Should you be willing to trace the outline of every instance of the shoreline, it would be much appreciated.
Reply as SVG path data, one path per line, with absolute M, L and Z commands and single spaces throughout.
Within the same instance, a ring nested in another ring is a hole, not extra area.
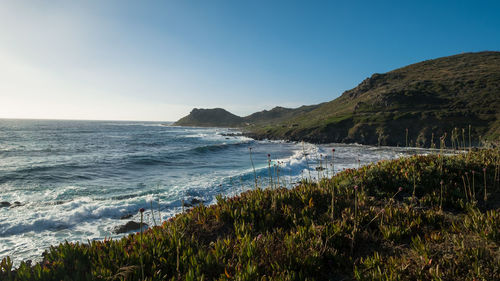
M 219 204 L 204 207 L 200 206 L 196 206 L 189 210 L 185 213 L 177 214 L 173 219 L 169 219 L 169 221 L 175 221 L 182 217 L 187 216 L 192 213 L 196 213 L 204 209 L 215 209 L 219 208 Z M 259 193 L 263 193 L 272 192 L 272 190 L 267 189 L 263 190 L 255 190 L 246 192 L 231 198 L 224 199 L 224 202 L 240 202 L 241 199 L 250 196 L 247 194 Z M 348 176 L 352 173 L 355 175 L 372 168 L 362 167 L 359 169 L 355 169 L 343 171 L 339 177 L 343 178 L 347 176 L 352 179 L 352 176 Z M 395 163 L 407 161 L 405 159 L 401 159 L 392 160 L 383 162 L 383 165 L 392 165 L 389 163 Z M 112 240 L 116 243 L 123 240 L 128 240 L 133 239 L 134 235 L 126 235 L 124 238 L 116 240 Z M 424 159 L 427 157 L 436 158 L 436 155 L 431 155 L 427 156 L 421 156 L 425 158 L 421 158 L 414 156 L 410 156 L 410 158 L 419 159 Z M 153 228 L 145 232 L 148 233 L 155 232 L 156 227 Z M 106 244 L 106 240 L 104 241 L 94 241 L 91 243 L 102 243 Z M 464 157 L 462 153 L 452 157 Z M 286 192 L 293 192 L 297 187 L 296 187 Z M 62 244 L 55 248 L 55 249 L 63 247 Z M 379 165 L 369 165 L 372 167 L 376 167 Z M 472 152 L 475 153 L 483 153 L 480 151 L 478 152 Z M 163 226 L 167 225 L 164 221 Z M 364 182 L 360 182 L 362 186 Z M 404 191 L 408 194 L 409 191 Z M 72 247 L 70 246 L 64 246 L 65 247 Z M 311 203 L 314 205 L 317 203 Z M 315 184 L 312 185 L 315 186 Z
M 131 212 L 136 215 L 131 219 L 137 222 L 138 220 L 138 213 L 136 213 L 136 210 L 129 210 L 129 207 L 126 212 L 123 213 L 121 212 L 113 217 L 113 221 L 102 224 L 93 224 L 101 229 L 105 230 L 114 226 L 119 226 L 123 225 L 126 221 L 120 221 L 120 217 L 127 214 Z M 348 148 L 351 147 L 356 147 L 362 149 L 383 149 L 391 150 L 395 148 L 391 147 L 383 147 L 369 146 L 357 144 L 309 144 L 312 146 L 324 149 L 324 153 L 328 154 L 329 150 L 328 147 L 331 146 L 339 147 L 340 146 Z M 166 206 L 162 207 L 162 213 L 166 211 L 171 212 L 176 214 L 181 211 L 180 202 L 180 198 L 177 203 L 167 203 L 171 205 L 168 207 Z M 53 226 L 54 224 L 56 230 L 60 228 L 65 230 L 64 226 L 68 223 L 64 222 L 59 222 L 59 219 L 54 219 L 54 222 L 50 216 L 44 219 Z M 37 231 L 37 225 L 32 225 L 34 221 L 28 221 L 28 222 L 21 224 L 20 227 L 27 227 L 30 229 L 34 229 L 36 233 L 43 233 L 44 230 Z M 413 151 L 419 151 L 423 152 L 426 150 L 422 148 L 399 148 L 400 152 L 398 153 L 404 153 L 406 152 L 413 153 Z M 314 151 L 313 155 L 308 156 L 310 163 L 312 171 L 314 170 L 315 165 L 313 162 L 318 160 L 311 159 L 319 157 L 320 152 L 316 153 Z M 54 205 L 60 206 L 66 204 L 72 204 L 77 201 L 69 200 L 64 201 L 54 201 Z M 268 140 L 261 143 L 273 143 L 276 145 L 280 145 L 286 141 L 276 140 Z M 261 185 L 267 181 L 263 178 L 267 175 L 267 164 L 262 166 L 266 166 L 266 167 L 262 168 L 263 180 L 261 180 Z M 352 156 L 348 156 L 352 158 L 352 167 L 356 167 L 355 158 L 360 154 L 353 151 Z M 195 198 L 202 199 L 203 196 L 199 196 L 189 197 L 190 196 L 184 198 L 185 202 L 190 202 L 188 201 Z M 14 203 L 16 208 L 17 207 L 23 204 L 27 204 L 27 202 L 30 206 L 29 201 L 24 201 L 19 204 L 15 204 L 15 201 L 9 199 L 10 203 Z M 93 239 L 104 239 L 102 234 L 97 236 L 89 236 Z M 86 241 L 85 238 L 78 238 L 76 239 L 67 239 L 70 241 Z M 243 151 L 245 160 L 248 162 L 248 157 L 247 152 Z M 69 232 L 73 231 L 73 223 L 71 226 L 67 228 Z M 211 196 L 208 200 L 203 200 L 206 202 L 212 202 Z M 299 142 L 293 142 L 294 146 L 300 144 Z M 240 194 L 246 190 L 241 190 L 236 194 Z M 226 191 L 230 194 L 234 194 L 233 191 Z M 226 131 L 226 128 L 217 128 L 223 130 L 221 131 Z M 150 205 L 147 201 L 145 207 L 147 207 Z M 314 172 L 312 176 L 316 177 L 316 172 Z M 295 161 L 300 160 L 294 158 L 291 160 Z M 115 237 L 114 233 L 109 234 L 113 237 Z M 281 159 L 274 159 L 279 161 L 284 160 L 280 158 Z M 251 174 L 251 170 L 248 170 L 248 174 Z M 273 160 L 276 155 L 277 154 L 273 154 Z M 222 135 L 219 129 L 218 134 Z M 248 183 L 244 185 L 248 188 Z M 51 227 L 52 226 L 48 226 L 50 231 Z M 78 199 L 77 203 L 81 203 Z M 83 220 L 84 224 L 87 220 Z M 78 206 L 83 208 L 85 206 Z M 299 154 L 303 153 L 299 151 Z M 298 179 L 301 176 L 297 176 Z M 33 220 L 37 221 L 38 219 Z M 287 178 L 288 181 L 288 175 Z
M 324 137 L 313 136 L 315 137 L 306 137 L 294 136 L 291 138 L 283 138 L 270 133 L 259 133 L 254 129 L 252 130 L 247 127 L 235 127 L 213 126 L 180 125 L 174 125 L 174 123 L 165 126 L 174 127 L 178 127 L 208 129 L 222 129 L 238 131 L 241 135 L 258 141 L 267 141 L 265 140 L 279 141 L 297 143 L 304 142 L 316 145 L 336 144 L 345 144 L 362 145 L 382 147 L 388 147 L 401 148 L 406 147 L 411 148 L 435 149 L 439 149 L 439 143 L 434 143 L 434 148 L 432 148 L 432 145 L 426 146 L 405 146 L 404 144 L 400 145 L 398 142 L 381 145 L 376 142 L 355 141 L 354 139 L 344 138 L 342 139 L 327 137 L 322 134 L 318 134 Z M 454 146 L 446 140 L 445 149 L 450 149 L 466 151 L 470 149 L 489 148 L 494 148 L 500 145 L 498 142 L 485 140 L 479 141 L 473 140 L 473 144 L 471 147 L 467 146 L 459 148 L 458 146 Z M 273 128 L 277 128 L 275 125 Z
M 339 154 L 341 157 L 343 149 L 348 149 L 348 151 L 352 151 L 352 162 L 345 168 L 349 167 L 353 168 L 359 165 L 354 158 L 358 155 L 357 150 L 371 150 L 370 154 L 366 154 L 366 156 L 370 155 L 374 156 L 379 154 L 380 159 L 394 159 L 398 153 L 425 153 L 425 149 L 405 149 L 395 150 L 391 147 L 376 147 L 363 145 L 343 144 L 332 144 L 322 145 L 310 144 L 311 146 L 322 150 L 327 153 L 331 150 L 331 147 L 336 147 Z M 133 222 L 138 223 L 139 217 L 139 213 L 129 211 L 121 213 L 111 221 L 104 224 L 100 224 L 100 228 L 107 228 L 114 229 L 124 227 L 128 223 Z M 184 198 L 185 208 L 189 208 L 188 204 L 195 205 L 190 201 L 202 200 L 206 204 L 210 205 L 213 203 L 211 199 L 198 196 L 188 196 Z M 174 216 L 182 211 L 182 207 L 177 205 L 169 207 L 167 205 L 172 203 L 169 203 L 161 207 L 162 215 L 171 212 L 173 217 Z M 314 178 L 316 178 L 315 166 L 320 164 L 315 162 L 319 161 L 315 157 L 319 157 L 321 152 L 314 153 L 308 156 L 310 168 Z M 284 178 L 284 184 L 288 189 L 300 181 L 300 175 L 294 176 L 294 181 L 290 183 L 291 179 L 287 174 Z M 240 191 L 236 194 L 231 191 L 226 191 L 229 196 L 234 196 L 254 188 L 245 184 L 245 189 Z M 304 161 L 302 154 L 304 153 L 299 150 L 299 155 L 290 157 L 290 161 Z M 395 155 L 391 156 L 384 156 L 390 158 L 385 158 L 380 153 L 380 151 L 386 151 Z M 259 180 L 259 186 L 265 185 L 267 179 L 263 178 Z M 111 233 L 111 237 L 118 238 L 123 237 L 123 235 Z M 270 141 L 272 140 L 263 142 L 264 144 L 270 142 L 279 145 L 282 141 Z M 338 173 L 343 164 L 341 162 L 335 166 Z M 267 172 L 267 165 L 261 169 L 265 175 Z M 41 257 L 33 257 L 32 260 L 37 261 L 41 260 Z M 102 235 L 101 238 L 90 238 L 93 240 L 101 240 L 105 238 Z M 125 215 L 133 215 L 129 218 L 122 220 Z M 272 161 L 288 161 L 284 159 L 275 159 Z M 374 162 L 370 160 L 370 162 L 362 162 L 361 165 L 363 165 Z M 150 219 L 147 223 L 151 226 L 154 225 Z M 75 240 L 68 240 L 71 241 L 87 241 L 85 240 L 77 239 Z M 125 231 L 124 236 L 128 232 L 133 230 L 132 229 Z M 300 143 L 294 143 L 294 145 L 298 145 Z M 149 202 L 146 207 L 148 210 Z M 251 173 L 250 169 L 247 173 Z M 19 259 L 16 264 L 20 261 Z

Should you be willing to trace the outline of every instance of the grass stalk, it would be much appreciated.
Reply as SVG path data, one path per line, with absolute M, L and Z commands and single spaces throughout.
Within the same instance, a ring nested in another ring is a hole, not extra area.
M 441 212 L 442 211 L 442 207 L 443 193 L 443 187 L 444 183 L 442 179 L 440 182 L 440 204 L 439 208 Z
M 157 192 L 157 196 L 158 210 L 158 214 L 159 222 L 161 225 L 162 221 L 161 211 L 160 198 L 160 194 L 158 190 Z
M 495 191 L 497 187 L 497 183 L 499 179 L 500 173 L 500 164 L 499 166 L 500 162 L 498 157 L 496 160 L 495 166 L 494 179 L 493 188 Z
M 464 150 L 466 149 L 465 136 L 465 130 L 466 129 L 462 128 L 462 149 Z
M 475 187 L 475 172 L 473 169 L 472 174 L 472 184 L 473 196 L 474 200 L 476 200 Z
M 320 173 L 321 173 L 320 169 L 321 171 L 321 166 L 317 166 L 316 168 L 317 174 L 317 184 L 319 189 L 320 185 L 321 179 Z
M 280 181 L 279 172 L 280 168 L 279 170 L 280 164 L 278 160 L 277 163 L 276 167 L 277 183 L 277 187 L 280 188 Z
M 416 200 L 416 175 L 415 166 L 412 166 L 412 172 L 413 186 L 412 201 L 415 202 Z
M 408 128 L 406 128 L 405 131 L 405 137 L 406 143 L 406 147 L 408 147 Z
M 462 176 L 463 184 L 464 188 L 464 192 L 466 201 L 469 201 L 468 196 L 468 195 L 465 179 L 463 175 Z
M 307 156 L 308 155 L 305 151 L 305 149 L 304 142 L 302 142 L 303 153 L 305 158 L 308 172 L 309 178 L 309 182 L 312 182 L 312 178 L 311 176 L 309 164 Z
M 144 280 L 144 273 L 143 254 L 143 218 L 144 208 L 139 209 L 141 217 L 140 224 L 140 257 L 141 275 L 142 279 L 140 280 Z
M 151 200 L 150 203 L 151 209 L 151 213 L 154 225 L 157 226 L 156 220 L 155 218 L 153 204 L 153 200 Z
M 358 206 L 357 193 L 358 185 L 354 186 L 354 226 L 352 234 L 351 247 L 351 255 L 353 254 L 354 250 L 355 243 L 357 232 L 357 222 L 358 224 L 357 218 Z
M 249 155 L 251 163 L 253 169 L 254 177 L 255 184 L 255 188 L 257 188 L 257 179 L 256 172 L 252 156 L 252 147 L 249 147 Z
M 451 148 L 454 149 L 455 149 L 455 145 L 454 141 L 455 137 L 455 133 L 453 129 L 451 132 Z
M 403 188 L 401 187 L 399 187 L 397 192 L 392 196 L 387 204 L 376 214 L 374 218 L 363 227 L 366 228 L 382 214 L 381 223 L 382 225 L 383 223 L 383 215 L 385 212 L 385 208 L 391 205 L 394 199 L 397 195 L 398 194 L 403 191 Z
M 472 194 L 470 182 L 470 180 L 468 176 L 468 172 L 465 172 L 465 174 L 466 176 L 468 189 L 470 201 L 472 202 L 475 198 L 473 200 Z
M 325 155 L 325 161 L 326 175 L 327 180 L 329 177 L 328 160 L 328 157 L 329 156 Z
M 354 203 L 355 207 L 354 218 L 354 225 L 355 231 L 357 228 L 357 221 L 358 205 L 358 199 L 357 201 L 358 193 L 357 195 L 358 185 L 354 186 Z
M 470 152 L 472 147 L 471 140 L 471 127 L 470 123 L 468 127 L 469 131 L 468 129 L 469 135 L 469 152 Z
M 332 169 L 332 178 L 335 174 L 334 165 L 334 161 L 335 149 L 332 149 L 332 159 L 331 163 Z
M 334 217 L 334 212 L 335 196 L 335 189 L 336 187 L 335 182 L 332 186 L 332 190 L 331 207 L 331 218 L 333 221 Z
M 273 187 L 272 175 L 271 170 L 271 161 L 270 154 L 266 155 L 268 156 L 268 167 L 269 183 L 271 190 Z
M 483 199 L 486 203 L 487 199 L 487 193 L 486 178 L 486 168 L 483 168 L 483 172 L 484 184 L 484 195 Z

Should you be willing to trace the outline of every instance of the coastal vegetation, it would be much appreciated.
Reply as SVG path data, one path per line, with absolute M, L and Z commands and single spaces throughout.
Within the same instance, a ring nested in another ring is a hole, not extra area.
M 241 128 L 248 136 L 258 139 L 277 139 L 318 143 L 356 143 L 374 145 L 433 147 L 442 137 L 447 147 L 467 140 L 470 133 L 471 142 L 475 145 L 488 141 L 496 141 L 500 136 L 500 52 L 478 52 L 461 54 L 424 61 L 381 74 L 377 73 L 361 82 L 358 86 L 345 92 L 339 97 L 331 101 L 316 105 L 304 106 L 294 109 L 277 107 L 269 111 L 261 111 L 245 117 L 231 116 L 233 118 L 208 118 L 212 115 L 218 115 L 219 109 L 205 109 L 203 118 L 197 118 L 199 109 L 174 124 L 185 126 L 228 126 Z
M 331 167 L 327 164 L 316 167 L 320 180 L 315 181 L 305 178 L 293 188 L 287 189 L 270 179 L 270 188 L 257 188 L 230 198 L 219 195 L 217 204 L 209 206 L 199 205 L 143 232 L 132 234 L 118 240 L 89 241 L 89 243 L 64 243 L 52 247 L 44 253 L 42 261 L 37 263 L 25 262 L 14 268 L 8 256 L 0 262 L 0 280 L 500 280 L 500 151 L 496 149 L 480 149 L 448 156 L 441 154 L 419 155 L 388 161 L 382 161 L 354 169 L 347 169 L 331 177 L 326 175 Z

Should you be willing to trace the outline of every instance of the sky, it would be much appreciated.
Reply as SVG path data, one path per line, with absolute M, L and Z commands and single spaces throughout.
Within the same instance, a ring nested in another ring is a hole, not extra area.
M 0 4 L 0 118 L 173 121 L 189 113 L 192 108 L 208 108 L 221 107 L 241 116 L 276 106 L 294 107 L 330 101 L 375 73 L 382 73 L 424 60 L 461 53 L 500 49 L 500 1 L 339 1 L 247 0 L 91 1 L 40 1 L 2 0 Z

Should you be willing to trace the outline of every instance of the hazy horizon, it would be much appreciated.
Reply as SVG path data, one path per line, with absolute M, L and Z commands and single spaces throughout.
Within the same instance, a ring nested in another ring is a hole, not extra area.
M 0 118 L 23 119 L 138 121 L 175 121 L 186 115 L 194 108 L 223 108 L 241 117 L 276 106 L 296 107 L 330 101 L 375 73 L 382 73 L 420 61 L 467 52 L 500 51 L 500 19 L 497 15 L 500 4 L 494 1 L 452 1 L 405 3 L 398 1 L 359 3 L 332 1 L 209 1 L 151 1 L 146 5 L 132 1 L 22 1 L 3 1 L 0 5 L 0 23 L 7 28 L 0 30 Z

